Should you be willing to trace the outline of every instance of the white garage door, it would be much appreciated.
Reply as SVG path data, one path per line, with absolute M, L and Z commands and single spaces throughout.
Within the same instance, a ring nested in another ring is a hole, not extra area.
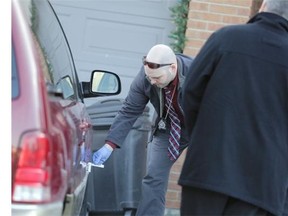
M 79 75 L 80 81 L 88 81 L 90 73 L 93 69 L 98 69 L 107 70 L 115 72 L 120 76 L 122 84 L 122 92 L 119 97 L 124 98 L 126 95 L 132 80 L 140 69 L 142 56 L 153 46 L 158 43 L 163 43 L 169 45 L 171 41 L 168 36 L 175 27 L 171 20 L 171 13 L 169 9 L 176 3 L 176 0 L 50 0 L 62 23 L 71 47 L 74 57 Z M 87 105 L 95 102 L 95 99 L 90 99 L 86 101 Z

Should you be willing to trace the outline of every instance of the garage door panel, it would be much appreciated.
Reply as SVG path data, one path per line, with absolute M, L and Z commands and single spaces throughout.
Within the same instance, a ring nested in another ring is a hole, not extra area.
M 115 66 L 115 64 L 105 64 L 86 62 L 82 62 L 80 66 L 79 66 L 77 70 L 79 73 L 79 79 L 82 80 L 88 81 L 90 79 L 90 75 L 92 70 L 105 70 L 112 71 L 116 73 L 120 76 L 121 81 L 123 80 L 127 80 L 132 81 L 134 76 L 138 73 L 142 64 L 139 59 L 136 67 L 129 67 L 129 63 L 124 66 Z M 124 84 L 122 85 L 128 86 L 130 85 L 130 81 L 129 84 Z
M 87 81 L 90 77 L 90 72 L 94 69 L 102 69 L 116 72 L 121 78 L 123 88 L 120 97 L 126 96 L 133 78 L 136 76 L 142 63 L 142 56 L 146 54 L 152 46 L 158 43 L 170 44 L 171 41 L 168 36 L 175 27 L 171 20 L 169 8 L 176 3 L 177 0 L 83 0 L 51 0 L 51 1 L 67 35 L 73 54 L 80 81 Z
M 115 13 L 122 14 L 129 14 L 139 16 L 159 18 L 168 19 L 170 18 L 169 12 L 169 8 L 175 4 L 176 0 L 51 0 L 52 4 L 58 7 L 62 6 L 67 8 L 67 6 L 71 9 L 75 8 L 76 9 L 83 9 L 86 11 L 90 10 L 100 12 L 107 12 L 111 14 Z
M 109 50 L 121 50 L 119 51 L 125 50 L 130 53 L 137 53 L 143 52 L 143 47 L 145 47 L 151 43 L 151 41 L 155 42 L 165 34 L 162 29 L 153 28 L 146 26 L 133 25 L 126 23 L 121 23 L 101 22 L 95 21 L 87 23 L 87 28 L 85 32 L 86 33 L 85 37 L 86 41 L 85 48 L 97 47 L 98 48 L 106 48 Z M 95 33 L 93 32 L 96 27 L 98 27 L 102 30 Z M 126 43 L 120 42 L 124 40 L 125 41 L 129 41 L 129 47 Z
M 106 22 L 94 20 L 89 20 L 84 31 L 86 35 L 83 35 L 84 41 L 83 47 L 76 51 L 79 53 L 79 59 L 84 58 L 87 60 L 91 60 L 95 59 L 95 53 L 100 61 L 106 59 L 111 62 L 108 58 L 113 57 L 119 57 L 120 63 L 124 63 L 129 59 L 134 58 L 139 59 L 137 58 L 147 52 L 147 47 L 151 47 L 152 45 L 163 41 L 163 37 L 168 34 L 166 34 L 164 29 L 157 28 L 153 28 L 146 26 L 133 25 L 125 23 L 118 23 Z M 97 27 L 102 30 L 95 32 L 94 28 L 98 28 Z M 105 59 L 99 59 L 99 57 L 103 58 Z M 116 62 L 115 62 L 115 64 L 120 64 Z M 129 41 L 129 44 L 126 42 Z

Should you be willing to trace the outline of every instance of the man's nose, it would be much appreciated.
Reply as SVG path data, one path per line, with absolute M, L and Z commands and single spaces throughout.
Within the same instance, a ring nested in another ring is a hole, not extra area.
M 152 79 L 150 81 L 152 85 L 157 83 L 157 81 Z

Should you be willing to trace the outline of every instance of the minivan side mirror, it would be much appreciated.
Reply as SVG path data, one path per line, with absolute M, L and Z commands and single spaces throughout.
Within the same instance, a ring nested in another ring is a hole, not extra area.
M 84 98 L 94 97 L 103 96 L 116 95 L 120 93 L 121 91 L 121 82 L 119 76 L 113 72 L 100 70 L 93 70 L 91 74 L 90 82 L 81 82 L 82 86 L 83 94 Z

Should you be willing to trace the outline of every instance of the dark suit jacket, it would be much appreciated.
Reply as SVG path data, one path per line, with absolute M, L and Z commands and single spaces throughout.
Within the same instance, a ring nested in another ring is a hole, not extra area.
M 193 186 L 226 194 L 256 205 L 274 214 L 279 215 L 283 213 L 284 204 L 288 186 L 288 21 L 280 16 L 270 13 L 260 13 L 251 19 L 247 24 L 225 27 L 214 33 L 207 41 L 194 61 L 192 71 L 188 73 L 183 88 L 183 97 L 182 106 L 184 110 L 185 121 L 187 129 L 191 135 L 187 155 L 179 181 L 179 185 Z
M 155 123 L 152 125 L 156 125 L 159 120 L 160 107 L 159 93 L 160 89 L 156 86 L 152 86 L 146 77 L 143 65 L 139 72 L 131 84 L 129 92 L 125 100 L 123 105 L 110 128 L 107 138 L 107 140 L 115 144 L 120 148 L 128 133 L 137 119 L 143 112 L 149 100 L 154 107 L 156 112 Z M 186 74 L 189 72 L 193 61 L 193 59 L 189 57 L 182 54 L 176 54 L 177 60 L 178 69 L 177 71 L 179 80 L 178 89 L 178 98 L 180 97 L 181 93 L 182 86 L 184 82 Z M 184 129 L 181 135 L 183 139 L 184 133 Z M 186 145 L 188 138 L 181 140 L 186 140 Z

